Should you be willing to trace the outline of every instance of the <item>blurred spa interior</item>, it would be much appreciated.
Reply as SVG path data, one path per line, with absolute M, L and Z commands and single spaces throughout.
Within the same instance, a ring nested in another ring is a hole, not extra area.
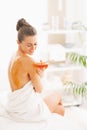
M 49 63 L 49 66 L 47 70 L 47 78 L 56 80 L 56 83 L 59 79 L 63 82 L 68 81 L 73 81 L 77 83 L 79 82 L 81 83 L 85 81 L 87 81 L 87 70 L 85 66 L 84 68 L 84 64 L 86 66 L 85 60 L 83 58 L 83 64 L 78 63 L 78 60 L 75 64 L 76 60 L 71 62 L 69 55 L 67 59 L 67 55 L 73 53 L 78 54 L 78 58 L 80 56 L 87 56 L 87 12 L 86 4 L 87 6 L 87 0 L 35 0 L 20 0 L 16 1 L 8 0 L 9 1 L 4 0 L 0 2 L 0 18 L 1 16 L 0 25 L 0 45 L 1 43 L 0 56 L 1 61 L 0 64 L 0 90 L 7 90 L 11 89 L 9 87 L 7 71 L 9 61 L 12 55 L 15 51 L 17 47 L 17 43 L 16 42 L 17 38 L 16 25 L 17 20 L 24 17 L 26 19 L 37 29 L 38 33 L 38 47 L 36 52 L 37 54 L 38 60 L 40 60 L 45 61 Z M 74 59 L 73 57 L 72 60 Z

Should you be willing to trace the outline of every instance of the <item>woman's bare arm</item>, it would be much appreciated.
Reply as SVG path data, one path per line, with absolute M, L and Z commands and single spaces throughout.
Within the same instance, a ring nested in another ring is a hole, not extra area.
M 39 74 L 36 72 L 38 71 L 36 67 L 35 69 L 34 63 L 36 62 L 32 60 L 34 59 L 28 58 L 26 61 L 26 66 L 24 67 L 26 67 L 31 80 L 32 84 L 34 87 L 35 91 L 40 93 L 41 91 L 42 93 L 43 86 L 42 85 L 41 78 Z

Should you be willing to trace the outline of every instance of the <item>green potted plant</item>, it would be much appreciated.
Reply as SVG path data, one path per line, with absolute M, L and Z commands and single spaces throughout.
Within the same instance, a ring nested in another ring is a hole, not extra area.
M 74 94 L 74 96 L 81 96 L 83 99 L 83 97 L 87 97 L 87 82 L 78 83 L 80 84 L 70 81 L 66 81 L 63 83 L 65 88 L 65 92 L 70 92 Z M 66 54 L 66 59 L 67 59 L 73 64 L 78 64 L 82 66 L 83 67 L 87 68 L 87 56 L 82 55 L 74 52 L 70 52 Z

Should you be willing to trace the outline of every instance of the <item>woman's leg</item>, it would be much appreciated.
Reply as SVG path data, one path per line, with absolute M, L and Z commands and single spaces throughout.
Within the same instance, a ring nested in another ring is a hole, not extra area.
M 63 116 L 64 114 L 64 110 L 65 112 L 62 102 L 62 98 L 58 91 L 59 90 L 54 90 L 50 92 L 49 93 L 44 99 L 44 100 L 51 112 L 57 113 Z
M 65 110 L 64 111 L 64 106 L 62 105 L 57 105 L 57 106 L 54 111 L 54 112 L 59 114 L 63 116 L 64 116 Z

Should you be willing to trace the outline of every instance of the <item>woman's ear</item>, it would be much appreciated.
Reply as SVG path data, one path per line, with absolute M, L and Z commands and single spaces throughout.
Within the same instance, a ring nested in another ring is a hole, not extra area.
M 20 41 L 18 40 L 16 40 L 18 45 L 19 43 L 20 45 Z

